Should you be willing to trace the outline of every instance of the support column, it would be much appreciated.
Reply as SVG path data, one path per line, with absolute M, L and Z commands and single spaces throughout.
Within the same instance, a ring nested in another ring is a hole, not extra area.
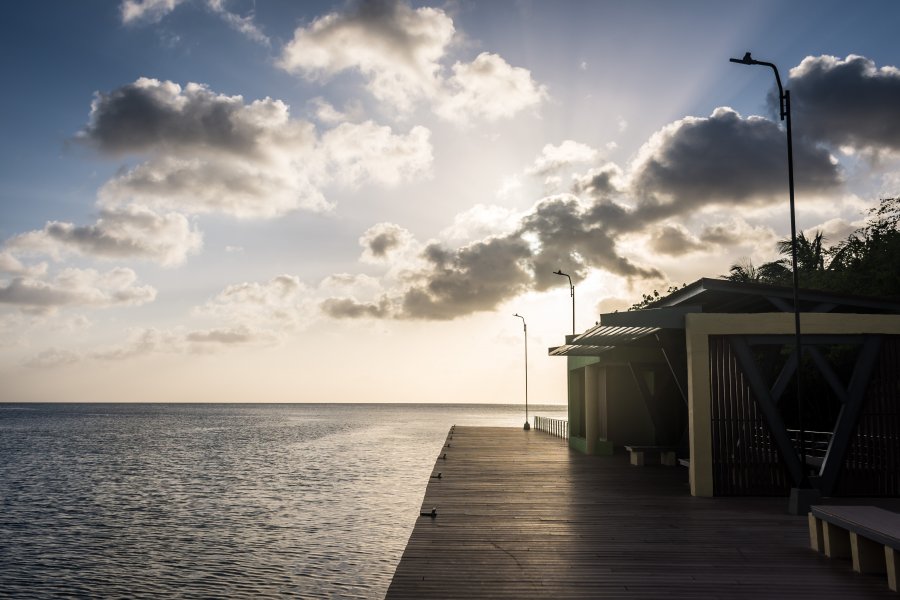
M 600 435 L 599 424 L 598 369 L 597 365 L 590 365 L 584 368 L 584 385 L 585 419 L 586 449 L 587 454 L 595 454 L 597 449 L 597 440 Z
M 688 382 L 688 411 L 690 458 L 689 477 L 692 496 L 713 497 L 710 375 L 708 333 L 699 327 L 694 327 L 695 315 L 688 314 L 686 318 L 686 338 Z

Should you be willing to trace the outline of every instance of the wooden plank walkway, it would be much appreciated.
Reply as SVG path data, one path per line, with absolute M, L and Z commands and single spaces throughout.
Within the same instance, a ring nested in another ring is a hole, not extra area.
M 429 480 L 422 512 L 437 508 L 437 518 L 419 517 L 389 588 L 386 598 L 627 598 L 894 598 L 883 576 L 853 574 L 849 562 L 828 559 L 810 549 L 806 518 L 786 515 L 786 498 L 694 498 L 689 495 L 687 470 L 682 467 L 630 467 L 626 456 L 590 457 L 569 450 L 561 439 L 539 432 L 510 428 L 456 427 L 433 471 L 443 477 Z

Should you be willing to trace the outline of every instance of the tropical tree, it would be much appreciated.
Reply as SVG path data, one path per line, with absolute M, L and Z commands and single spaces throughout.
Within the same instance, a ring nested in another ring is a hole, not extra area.
M 826 247 L 824 234 L 817 230 L 810 239 L 802 232 L 797 236 L 797 260 L 801 287 L 883 297 L 900 297 L 900 197 L 881 199 L 878 206 L 870 210 L 866 224 L 842 241 L 831 247 Z M 736 262 L 723 278 L 735 281 L 789 285 L 792 279 L 791 248 L 790 238 L 776 243 L 782 258 L 756 267 L 747 259 Z

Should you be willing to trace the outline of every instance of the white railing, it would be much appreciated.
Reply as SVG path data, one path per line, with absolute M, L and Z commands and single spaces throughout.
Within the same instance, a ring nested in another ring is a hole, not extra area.
M 565 439 L 568 439 L 568 421 L 564 420 L 546 417 L 534 416 L 534 428 L 539 431 L 543 431 L 551 435 Z

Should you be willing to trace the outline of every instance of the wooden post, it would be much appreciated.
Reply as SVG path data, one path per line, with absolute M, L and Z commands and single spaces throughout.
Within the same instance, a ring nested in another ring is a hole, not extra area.
M 860 573 L 873 573 L 878 574 L 886 572 L 885 557 L 882 549 L 883 545 L 850 531 L 850 539 L 853 571 Z
M 812 549 L 818 552 L 824 552 L 823 528 L 822 521 L 817 518 L 810 512 L 808 516 L 810 543 Z
M 894 592 L 898 592 L 898 572 L 900 569 L 900 558 L 898 558 L 898 551 L 889 546 L 884 546 L 885 559 L 885 563 L 889 588 Z

